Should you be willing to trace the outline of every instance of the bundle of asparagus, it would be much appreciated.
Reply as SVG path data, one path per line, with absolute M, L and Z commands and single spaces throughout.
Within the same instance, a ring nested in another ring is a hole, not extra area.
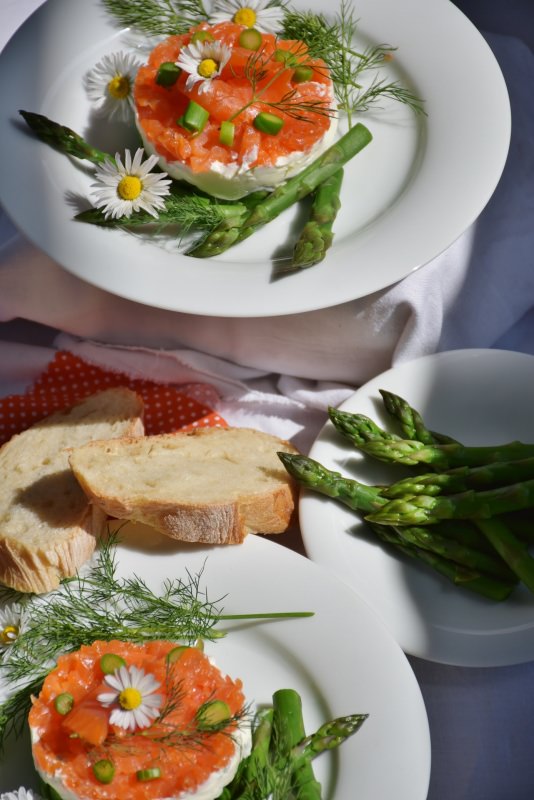
M 400 396 L 380 389 L 385 409 L 398 426 L 398 432 L 384 430 L 367 416 L 331 408 L 328 414 L 336 430 L 363 453 L 383 462 L 408 466 L 414 474 L 389 485 L 369 486 L 327 469 L 316 461 L 301 455 L 278 454 L 286 469 L 303 486 L 338 500 L 361 514 L 379 539 L 409 557 L 419 559 L 457 584 L 493 600 L 505 600 L 521 581 L 534 594 L 534 559 L 529 552 L 529 544 L 534 542 L 534 473 L 534 445 L 515 441 L 504 445 L 476 447 L 463 445 L 447 435 L 428 429 L 418 411 Z
M 311 735 L 306 735 L 300 695 L 294 689 L 282 689 L 274 692 L 272 706 L 265 707 L 258 713 L 253 733 L 253 743 L 250 755 L 240 763 L 236 776 L 220 795 L 219 800 L 262 800 L 269 797 L 273 800 L 286 800 L 289 796 L 301 800 L 321 800 L 321 785 L 315 778 L 312 762 L 320 754 L 336 748 L 359 730 L 367 718 L 368 714 L 356 714 L 335 719 L 326 723 Z

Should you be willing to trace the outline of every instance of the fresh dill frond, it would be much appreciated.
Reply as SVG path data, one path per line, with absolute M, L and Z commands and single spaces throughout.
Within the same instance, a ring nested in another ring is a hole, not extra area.
M 416 113 L 424 113 L 422 101 L 412 92 L 402 87 L 398 81 L 389 82 L 379 76 L 374 76 L 370 86 L 365 86 L 365 73 L 374 70 L 378 70 L 388 62 L 395 48 L 387 44 L 372 45 L 359 52 L 354 46 L 357 24 L 351 4 L 346 0 L 342 0 L 339 11 L 331 23 L 325 15 L 306 11 L 288 10 L 284 18 L 284 36 L 293 39 L 299 39 L 307 45 L 311 57 L 323 59 L 330 72 L 339 109 L 346 113 L 350 125 L 354 113 L 367 111 L 382 99 L 395 100 L 410 107 Z
M 104 7 L 120 24 L 132 28 L 136 31 L 152 36 L 167 36 L 185 33 L 193 26 L 207 20 L 209 16 L 201 0 L 103 0 Z
M 196 193 L 194 189 L 179 189 L 165 198 L 165 207 L 159 211 L 157 219 L 142 209 L 129 217 L 106 218 L 101 209 L 92 208 L 79 213 L 74 217 L 78 221 L 93 224 L 103 227 L 108 227 L 129 229 L 149 225 L 161 230 L 169 226 L 177 226 L 184 235 L 193 229 L 210 230 L 214 228 L 230 216 L 234 217 L 246 214 L 246 207 L 240 202 L 229 203 Z

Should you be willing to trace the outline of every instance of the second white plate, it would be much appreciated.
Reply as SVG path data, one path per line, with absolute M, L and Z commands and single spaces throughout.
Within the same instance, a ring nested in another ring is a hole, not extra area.
M 502 666 L 534 660 L 534 596 L 522 585 L 503 603 L 492 602 L 455 586 L 426 567 L 397 557 L 367 535 L 364 525 L 356 514 L 332 500 L 306 491 L 300 502 L 300 521 L 306 551 L 312 559 L 330 569 L 358 592 L 382 618 L 406 653 L 432 661 L 464 666 Z M 359 389 L 341 408 L 370 416 L 386 427 L 392 423 L 382 408 L 379 389 L 386 389 L 405 397 L 422 415 L 430 428 L 451 435 L 466 444 L 495 444 L 513 440 L 534 441 L 532 402 L 534 395 L 534 357 L 514 352 L 476 349 L 454 351 L 427 356 L 401 365 L 380 375 Z M 395 468 L 364 459 L 328 422 L 310 451 L 311 457 L 328 467 L 367 483 L 393 480 Z

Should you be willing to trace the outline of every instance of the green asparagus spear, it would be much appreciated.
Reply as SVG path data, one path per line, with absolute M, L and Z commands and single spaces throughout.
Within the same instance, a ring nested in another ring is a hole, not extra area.
M 379 460 L 389 463 L 400 463 L 408 465 L 430 464 L 434 469 L 445 470 L 460 466 L 480 466 L 500 461 L 514 461 L 534 457 L 534 444 L 529 444 L 517 442 L 494 446 L 466 446 L 456 443 L 452 443 L 436 445 L 426 445 L 418 441 L 405 439 L 395 440 L 376 439 L 362 444 L 358 446 L 363 452 Z
M 233 228 L 222 230 L 216 229 L 211 236 L 206 237 L 200 244 L 194 246 L 188 254 L 197 257 L 210 257 L 222 253 L 235 243 L 241 241 L 275 218 L 283 211 L 312 192 L 323 182 L 366 146 L 373 139 L 370 131 L 359 122 L 300 173 L 278 187 L 253 209 L 244 222 Z
M 444 472 L 410 476 L 382 489 L 383 496 L 390 498 L 398 497 L 408 494 L 424 494 L 435 495 L 447 493 L 459 493 L 471 489 L 497 487 L 511 484 L 530 479 L 534 476 L 534 458 L 528 458 L 510 462 L 497 462 L 477 467 L 458 467 Z
M 352 509 L 367 513 L 379 508 L 387 502 L 380 494 L 380 488 L 365 485 L 357 481 L 343 477 L 340 473 L 328 470 L 316 461 L 303 455 L 278 452 L 278 456 L 289 473 L 299 482 L 305 486 L 329 497 L 336 498 Z
M 368 714 L 355 714 L 337 718 L 322 725 L 317 731 L 303 739 L 292 749 L 292 758 L 301 757 L 305 757 L 311 759 L 315 758 L 324 752 L 338 747 L 347 739 L 358 731 L 369 716 Z
M 336 430 L 357 447 L 376 440 L 381 441 L 395 441 L 400 440 L 399 436 L 389 432 L 379 427 L 372 419 L 365 415 L 357 413 L 344 411 L 329 406 L 328 411 L 328 415 Z
M 415 409 L 404 399 L 398 395 L 386 390 L 380 389 L 379 391 L 383 400 L 384 406 L 390 415 L 399 421 L 404 437 L 408 439 L 419 441 L 426 444 L 433 444 L 449 442 L 454 442 L 452 438 L 436 432 L 430 431 L 426 426 L 420 413 Z
M 323 260 L 333 241 L 333 225 L 338 212 L 341 206 L 340 194 L 343 177 L 343 169 L 339 169 L 319 185 L 314 194 L 309 218 L 300 234 L 294 249 L 291 265 L 282 271 L 290 271 L 310 267 Z
M 506 564 L 501 559 L 482 551 L 468 546 L 442 533 L 439 525 L 429 527 L 419 526 L 396 526 L 394 529 L 400 539 L 406 543 L 436 554 L 465 567 L 486 575 L 502 579 L 509 582 L 517 582 L 514 574 Z
M 431 531 L 415 527 L 395 528 L 398 537 L 404 542 L 432 552 L 469 568 L 476 569 L 478 573 L 486 573 L 513 581 L 513 577 L 503 563 L 495 557 L 495 551 L 491 548 L 485 547 L 483 538 L 462 522 L 454 531 L 447 527 L 433 526 Z M 382 496 L 378 487 L 368 486 L 352 479 L 345 478 L 338 473 L 327 469 L 316 461 L 305 456 L 279 452 L 279 456 L 287 470 L 300 484 L 320 493 L 339 500 L 352 509 L 364 514 L 384 506 L 386 502 Z
M 302 707 L 300 695 L 292 689 L 280 689 L 273 694 L 273 738 L 276 743 L 278 761 L 282 764 L 289 761 L 291 773 L 291 782 L 294 795 L 301 800 L 321 800 L 321 786 L 315 777 L 311 759 L 303 754 L 297 756 L 293 755 L 293 750 L 306 736 L 302 712 Z
M 476 519 L 476 525 L 488 539 L 503 559 L 526 586 L 534 593 L 534 559 L 530 556 L 526 544 L 517 539 L 506 524 L 501 519 L 495 518 L 489 519 Z
M 90 161 L 96 164 L 102 163 L 107 159 L 113 160 L 113 156 L 90 145 L 78 134 L 68 127 L 56 123 L 44 116 L 36 113 L 20 110 L 19 112 L 28 125 L 40 140 L 67 155 Z
M 529 544 L 534 544 L 534 515 L 530 509 L 512 512 L 502 515 L 498 518 L 507 525 L 513 534 L 521 540 Z
M 508 598 L 515 587 L 515 583 L 510 583 L 481 574 L 475 570 L 467 569 L 432 552 L 400 541 L 394 530 L 386 526 L 372 524 L 371 527 L 380 539 L 408 557 L 421 561 L 440 573 L 454 584 L 465 588 L 489 599 L 500 602 Z
M 371 521 L 383 524 L 404 525 L 425 525 L 434 523 L 442 519 L 482 519 L 513 511 L 534 507 L 534 478 L 527 481 L 478 492 L 472 490 L 455 495 L 434 497 L 429 495 L 409 495 L 389 501 L 370 516 Z

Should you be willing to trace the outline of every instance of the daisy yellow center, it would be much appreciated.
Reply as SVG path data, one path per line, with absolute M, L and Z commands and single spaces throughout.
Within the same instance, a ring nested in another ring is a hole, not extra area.
M 3 644 L 9 644 L 13 642 L 17 637 L 19 633 L 19 628 L 15 625 L 6 625 L 0 632 L 0 642 Z
M 135 200 L 141 193 L 143 186 L 141 181 L 137 176 L 125 175 L 118 184 L 117 189 L 118 194 L 123 200 L 130 201 Z
M 217 62 L 214 59 L 208 58 L 202 60 L 199 64 L 198 69 L 198 74 L 205 78 L 210 78 L 217 72 L 218 66 Z
M 130 93 L 130 82 L 128 77 L 120 75 L 115 75 L 109 82 L 107 87 L 110 95 L 117 100 L 122 100 L 128 97 Z
M 243 7 L 237 11 L 233 18 L 233 20 L 236 24 L 251 28 L 255 25 L 257 17 L 256 12 L 251 8 L 247 7 Z
M 131 687 L 126 687 L 119 695 L 118 701 L 121 707 L 125 710 L 132 710 L 138 708 L 142 702 L 142 694 L 138 689 Z

